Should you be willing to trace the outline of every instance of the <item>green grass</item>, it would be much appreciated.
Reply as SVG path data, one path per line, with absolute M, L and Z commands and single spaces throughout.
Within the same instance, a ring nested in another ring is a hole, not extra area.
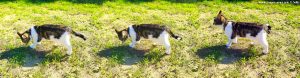
M 101 1 L 89 0 L 38 0 L 6 1 L 0 0 L 0 36 L 0 77 L 31 77 L 35 78 L 48 77 L 147 77 L 299 77 L 300 63 L 300 16 L 300 6 L 293 4 L 259 4 L 254 1 L 213 1 L 191 0 L 105 0 Z M 213 18 L 221 9 L 230 20 L 253 22 L 268 23 L 272 26 L 272 32 L 268 36 L 270 53 L 267 55 L 261 55 L 262 50 L 262 46 L 250 46 L 250 40 L 240 38 L 237 44 L 233 44 L 232 49 L 226 49 L 225 46 L 227 40 L 222 30 L 216 27 L 212 26 Z M 143 41 L 134 49 L 129 48 L 129 40 L 124 44 L 119 41 L 114 30 L 115 28 L 119 30 L 126 28 L 129 24 L 141 24 L 143 23 L 152 23 L 163 24 L 169 26 L 173 32 L 183 37 L 183 40 L 179 41 L 171 39 L 172 49 L 171 55 L 164 55 L 165 48 L 162 46 L 154 46 L 148 41 Z M 35 50 L 29 49 L 29 45 L 23 44 L 16 34 L 17 31 L 22 32 L 34 25 L 40 25 L 43 24 L 63 24 L 71 27 L 76 31 L 83 33 L 89 38 L 85 41 L 73 36 L 71 40 L 74 53 L 70 56 L 66 56 L 66 48 L 55 44 L 50 41 L 44 40 L 40 46 Z

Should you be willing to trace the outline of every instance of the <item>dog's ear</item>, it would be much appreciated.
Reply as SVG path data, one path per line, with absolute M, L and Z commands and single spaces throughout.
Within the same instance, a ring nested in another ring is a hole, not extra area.
M 218 14 L 222 14 L 222 13 L 221 9 Z
M 267 26 L 267 32 L 270 33 L 271 33 L 271 26 Z
M 114 31 L 118 33 L 117 29 L 113 29 L 116 30 Z
M 17 33 L 21 38 L 22 36 L 22 34 L 18 32 Z

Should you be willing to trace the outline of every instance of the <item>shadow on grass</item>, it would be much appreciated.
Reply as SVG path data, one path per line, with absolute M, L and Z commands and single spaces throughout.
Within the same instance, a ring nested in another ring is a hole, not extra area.
M 63 56 L 61 57 L 58 55 L 51 53 L 52 54 L 48 54 L 53 51 L 53 49 L 45 51 L 39 51 L 32 49 L 28 47 L 20 47 L 12 49 L 5 51 L 1 52 L 0 55 L 0 60 L 7 59 L 10 63 L 20 65 L 24 67 L 33 67 L 39 64 L 40 63 L 44 62 L 46 61 L 51 62 L 58 59 L 59 57 L 59 59 L 63 58 Z
M 152 62 L 150 63 L 154 63 L 160 61 L 160 58 L 164 56 L 165 55 L 158 53 L 160 52 L 150 52 L 149 53 L 150 49 L 140 50 L 133 48 L 128 47 L 130 46 L 116 46 L 118 47 L 114 47 L 103 50 L 98 52 L 99 57 L 104 57 L 110 59 L 110 61 L 112 61 L 116 62 L 120 64 L 128 65 L 132 65 L 145 60 L 150 61 Z
M 229 64 L 233 63 L 237 61 L 239 61 L 244 58 L 247 60 L 252 57 L 260 56 L 261 54 L 256 53 L 251 51 L 251 48 L 253 48 L 253 46 L 252 44 L 249 48 L 245 49 L 236 49 L 233 47 L 229 49 L 226 48 L 225 45 L 216 45 L 218 46 L 213 46 L 199 49 L 197 50 L 197 54 L 200 58 L 205 59 L 209 59 L 214 60 L 222 64 Z

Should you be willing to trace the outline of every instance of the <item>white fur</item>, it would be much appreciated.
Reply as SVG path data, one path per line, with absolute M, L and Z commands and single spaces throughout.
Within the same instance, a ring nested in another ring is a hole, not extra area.
M 64 32 L 66 33 L 63 33 L 59 39 L 53 37 L 55 36 L 51 35 L 50 36 L 50 40 L 56 42 L 56 43 L 60 43 L 64 45 L 68 49 L 67 54 L 70 55 L 72 54 L 72 48 L 70 40 L 70 33 L 68 32 Z M 33 44 L 29 46 L 34 49 L 35 47 L 36 49 L 37 44 L 39 44 L 37 40 L 38 40 L 38 35 L 35 29 L 33 28 L 35 27 L 31 27 L 31 39 L 33 40 Z
M 264 49 L 263 48 L 263 53 L 266 54 L 268 53 L 268 43 L 266 37 L 267 39 L 267 34 L 265 30 L 263 30 L 259 32 L 256 36 L 257 37 L 250 36 L 250 34 L 246 34 L 246 38 L 248 38 L 257 42 L 262 45 Z M 237 43 L 237 39 L 239 36 L 237 35 L 235 39 L 231 39 L 231 36 L 233 32 L 232 27 L 232 22 L 228 22 L 227 26 L 225 28 L 225 34 L 228 38 L 228 43 L 226 45 L 227 48 L 231 48 L 230 47 L 232 43 Z M 254 44 L 254 42 L 251 42 L 251 44 Z
M 30 31 L 31 35 L 31 39 L 33 40 L 33 44 L 29 46 L 34 49 L 35 48 L 36 48 L 37 43 L 38 45 L 37 39 L 38 41 L 38 35 L 35 29 L 33 28 L 35 27 L 31 27 L 31 33 Z
M 166 54 L 170 54 L 171 52 L 171 46 L 169 40 L 169 35 L 167 31 L 163 31 L 158 38 L 153 38 L 153 36 L 151 35 L 148 36 L 148 40 L 150 40 L 155 43 L 160 44 L 161 44 L 165 45 L 166 49 Z M 132 26 L 129 26 L 129 34 L 132 40 L 132 42 L 129 46 L 132 48 L 134 48 L 137 42 L 136 40 L 136 36 L 137 36 L 135 31 L 134 30 Z

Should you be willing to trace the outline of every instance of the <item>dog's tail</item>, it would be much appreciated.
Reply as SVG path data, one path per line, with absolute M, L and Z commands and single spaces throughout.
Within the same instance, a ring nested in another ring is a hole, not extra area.
M 72 32 L 71 33 L 78 37 L 83 38 L 81 39 L 86 40 L 86 38 L 83 34 L 76 32 L 72 30 Z
M 178 36 L 173 34 L 173 33 L 170 29 L 166 29 L 166 30 L 171 36 L 172 37 L 178 40 L 182 40 L 182 38 Z
M 265 24 L 265 26 L 263 27 L 265 31 L 269 34 L 270 34 L 271 30 L 271 26 L 269 24 Z

